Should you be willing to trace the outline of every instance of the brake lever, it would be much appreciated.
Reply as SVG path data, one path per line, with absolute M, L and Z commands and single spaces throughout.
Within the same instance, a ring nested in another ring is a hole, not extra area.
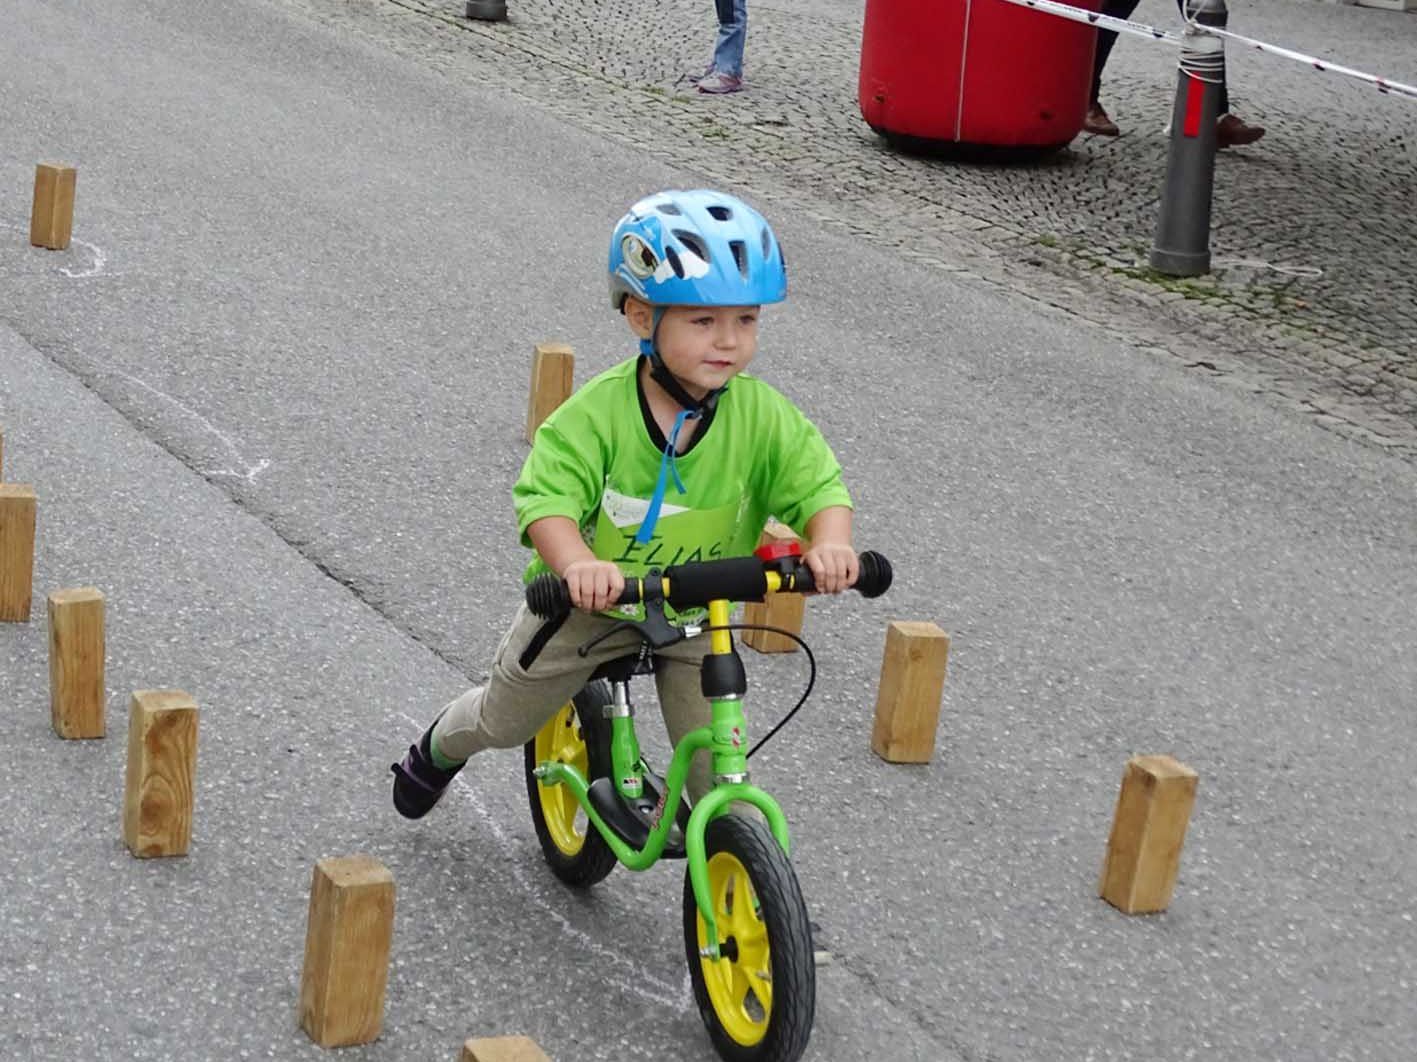
M 613 635 L 625 630 L 635 631 L 654 650 L 659 650 L 684 640 L 690 636 L 687 632 L 669 622 L 663 611 L 662 600 L 653 598 L 644 602 L 646 615 L 644 621 L 621 620 L 577 648 L 578 655 L 584 658 L 598 645 Z

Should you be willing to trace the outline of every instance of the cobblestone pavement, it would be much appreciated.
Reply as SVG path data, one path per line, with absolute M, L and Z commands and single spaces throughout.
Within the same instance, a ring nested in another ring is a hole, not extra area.
M 756 0 L 751 4 L 746 93 L 724 97 L 699 97 L 687 80 L 709 59 L 715 24 L 709 0 L 510 0 L 511 21 L 494 24 L 467 21 L 462 0 L 278 0 L 461 78 L 549 107 L 565 120 L 735 187 L 760 202 L 789 204 L 830 227 L 850 232 L 942 270 L 979 278 L 1095 323 L 1146 352 L 1165 352 L 1222 383 L 1257 393 L 1333 430 L 1417 461 L 1417 103 L 1232 44 L 1228 50 L 1233 107 L 1270 130 L 1266 140 L 1217 158 L 1211 276 L 1185 282 L 1157 277 L 1145 268 L 1166 161 L 1164 126 L 1175 90 L 1175 49 L 1126 36 L 1113 53 L 1103 99 L 1126 133 L 1118 140 L 1084 137 L 1053 158 L 1025 165 L 970 164 L 901 156 L 890 151 L 859 117 L 856 86 L 864 5 L 860 0 Z M 1232 30 L 1410 83 L 1417 82 L 1417 14 L 1294 0 L 1238 0 L 1230 6 Z M 1170 28 L 1178 24 L 1170 0 L 1144 0 L 1134 18 Z

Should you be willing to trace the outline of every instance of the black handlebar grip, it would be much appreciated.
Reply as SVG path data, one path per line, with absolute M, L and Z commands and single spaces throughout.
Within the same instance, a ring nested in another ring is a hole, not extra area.
M 525 599 L 529 609 L 536 615 L 544 619 L 551 619 L 567 615 L 573 607 L 565 581 L 552 573 L 547 572 L 535 578 L 525 589 Z M 641 599 L 641 585 L 639 579 L 628 579 L 616 603 L 621 605 L 638 603 Z
M 863 597 L 870 598 L 878 597 L 886 592 L 892 584 L 893 574 L 892 566 L 886 557 L 876 551 L 865 551 L 859 555 L 859 574 L 854 587 Z
M 567 614 L 572 607 L 569 592 L 563 580 L 555 574 L 548 572 L 538 576 L 526 587 L 525 597 L 528 608 L 536 615 L 544 619 L 551 619 Z
M 866 551 L 858 555 L 858 577 L 852 587 L 864 597 L 872 598 L 885 594 L 892 582 L 892 568 L 890 562 L 881 554 L 874 551 Z M 812 593 L 816 591 L 815 578 L 806 564 L 799 564 L 793 574 L 793 592 Z

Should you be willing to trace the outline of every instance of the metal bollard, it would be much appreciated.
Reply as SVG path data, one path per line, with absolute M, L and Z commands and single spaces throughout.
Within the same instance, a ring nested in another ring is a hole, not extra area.
M 1209 239 L 1220 94 L 1225 84 L 1224 40 L 1187 24 L 1182 45 L 1177 90 L 1173 110 L 1167 170 L 1150 262 L 1154 270 L 1172 276 L 1196 276 L 1210 272 Z M 1185 14 L 1203 26 L 1225 27 L 1229 17 L 1225 0 L 1185 0 Z
M 467 0 L 465 11 L 466 18 L 487 21 L 504 21 L 507 17 L 507 9 L 505 0 Z

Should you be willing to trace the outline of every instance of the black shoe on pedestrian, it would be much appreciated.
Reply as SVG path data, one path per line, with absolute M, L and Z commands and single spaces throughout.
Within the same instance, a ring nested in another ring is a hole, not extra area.
M 464 764 L 445 770 L 437 767 L 433 761 L 430 748 L 433 726 L 429 726 L 417 743 L 409 747 L 408 753 L 402 762 L 391 765 L 391 770 L 395 777 L 393 788 L 393 802 L 397 811 L 407 819 L 418 819 L 427 814 L 442 796 L 447 786 L 462 768 Z

